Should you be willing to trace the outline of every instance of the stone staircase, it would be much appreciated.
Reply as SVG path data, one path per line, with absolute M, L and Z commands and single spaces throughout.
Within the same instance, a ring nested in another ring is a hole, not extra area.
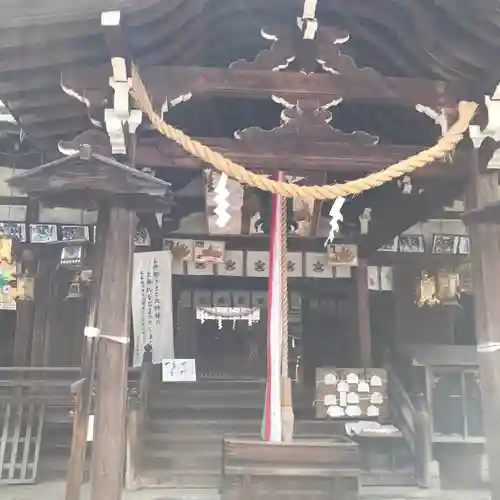
M 162 384 L 150 397 L 150 416 L 145 433 L 142 437 L 141 455 L 141 477 L 144 486 L 182 489 L 219 488 L 222 460 L 222 436 L 231 436 L 259 438 L 265 390 L 264 382 L 248 381 L 204 381 L 193 384 Z M 327 439 L 336 434 L 344 434 L 344 423 L 336 421 L 315 419 L 312 404 L 311 392 L 295 385 L 293 394 L 296 419 L 295 424 L 295 438 L 300 439 Z M 411 478 L 391 478 L 395 471 L 385 471 L 390 479 L 383 479 L 384 466 L 379 459 L 376 474 L 366 473 L 362 482 L 368 484 L 411 484 Z M 360 443 L 364 463 L 373 465 L 375 458 L 370 447 Z

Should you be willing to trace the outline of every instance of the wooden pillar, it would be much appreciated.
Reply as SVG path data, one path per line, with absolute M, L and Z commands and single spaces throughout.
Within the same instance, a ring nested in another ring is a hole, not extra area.
M 28 366 L 30 363 L 31 346 L 33 331 L 34 305 L 34 301 L 28 300 L 17 300 L 16 311 L 16 324 L 14 336 L 13 365 L 19 367 Z
M 492 500 L 500 500 L 500 475 L 496 472 L 500 463 L 500 348 L 500 308 L 498 302 L 500 295 L 500 226 L 474 223 L 469 225 L 469 231 L 471 242 L 471 260 L 473 277 L 475 317 L 480 369 L 486 442 L 486 450 L 488 455 Z M 482 172 L 475 154 L 471 183 L 467 201 L 468 211 L 498 200 L 498 171 Z
M 80 379 L 73 389 L 76 394 L 75 410 L 70 458 L 66 480 L 66 489 L 65 500 L 80 500 L 81 486 L 83 481 L 86 457 L 88 426 L 95 372 L 96 346 L 97 339 L 90 337 L 85 337 L 82 348 L 81 359 Z M 92 269 L 92 286 L 87 318 L 87 326 L 96 327 L 98 302 L 100 298 L 99 292 L 102 281 L 102 265 L 104 254 L 104 236 L 109 228 L 109 210 L 100 210 L 98 219 L 96 244 L 94 245 L 92 258 L 93 262 Z
M 92 459 L 91 496 L 92 500 L 120 500 L 122 491 L 126 450 L 127 378 L 128 346 L 130 319 L 130 296 L 132 275 L 133 239 L 135 228 L 135 215 L 123 209 L 113 208 L 110 211 L 110 223 L 105 239 L 102 278 L 97 322 L 101 337 L 98 344 L 98 361 L 96 381 L 95 429 Z
M 45 255 L 41 255 L 39 261 L 39 267 L 38 274 L 35 285 L 33 329 L 31 349 L 31 366 L 44 366 L 48 312 L 51 302 L 51 282 L 53 270 L 52 262 Z
M 16 309 L 16 325 L 14 337 L 13 362 L 13 366 L 26 366 L 30 364 L 31 350 L 31 345 L 33 337 L 34 317 L 35 304 L 33 300 L 17 300 Z M 33 276 L 37 274 L 37 260 L 35 256 L 34 247 L 24 244 L 21 259 L 21 266 L 24 273 Z M 34 223 L 38 221 L 39 213 L 39 204 L 35 201 L 29 201 L 26 213 L 26 224 Z
M 359 354 L 359 358 L 361 366 L 366 367 L 370 367 L 372 362 L 372 342 L 370 318 L 370 308 L 368 284 L 367 271 L 367 263 L 365 259 L 359 259 L 356 276 L 357 302 L 357 323 Z

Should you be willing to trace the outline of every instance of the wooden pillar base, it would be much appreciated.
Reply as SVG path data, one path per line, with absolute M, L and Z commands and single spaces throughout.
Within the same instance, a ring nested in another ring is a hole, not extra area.
M 282 396 L 282 436 L 284 442 L 290 442 L 293 440 L 294 428 L 294 415 L 292 399 L 292 385 L 290 377 L 283 377 L 282 380 L 281 394 Z

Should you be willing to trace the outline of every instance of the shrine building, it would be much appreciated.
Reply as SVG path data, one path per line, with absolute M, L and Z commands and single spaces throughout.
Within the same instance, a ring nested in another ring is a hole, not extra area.
M 81 485 L 89 481 L 92 500 L 119 500 L 125 489 L 203 490 L 217 492 L 222 499 L 313 498 L 355 500 L 376 487 L 427 489 L 491 488 L 492 500 L 500 500 L 500 478 L 491 473 L 500 459 L 499 415 L 500 289 L 500 193 L 498 188 L 500 75 L 495 54 L 500 41 L 499 9 L 492 0 L 473 3 L 429 0 L 266 0 L 108 0 L 16 2 L 0 0 L 0 385 L 0 497 L 2 486 L 66 481 L 66 500 L 80 500 Z

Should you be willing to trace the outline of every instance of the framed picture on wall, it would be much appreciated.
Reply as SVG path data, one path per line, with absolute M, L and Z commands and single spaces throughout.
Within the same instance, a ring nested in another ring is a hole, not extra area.
M 391 240 L 385 244 L 378 248 L 378 251 L 383 252 L 397 252 L 398 250 L 398 243 L 399 239 L 400 238 L 396 237 Z
M 460 236 L 459 240 L 458 249 L 458 253 L 461 255 L 466 255 L 470 254 L 470 240 L 469 236 Z
M 401 235 L 399 238 L 399 247 L 398 245 L 399 252 L 406 253 L 424 253 L 425 247 L 424 239 L 423 235 Z
M 432 254 L 457 254 L 459 249 L 460 236 L 454 235 L 449 235 L 435 234 L 433 237 Z

